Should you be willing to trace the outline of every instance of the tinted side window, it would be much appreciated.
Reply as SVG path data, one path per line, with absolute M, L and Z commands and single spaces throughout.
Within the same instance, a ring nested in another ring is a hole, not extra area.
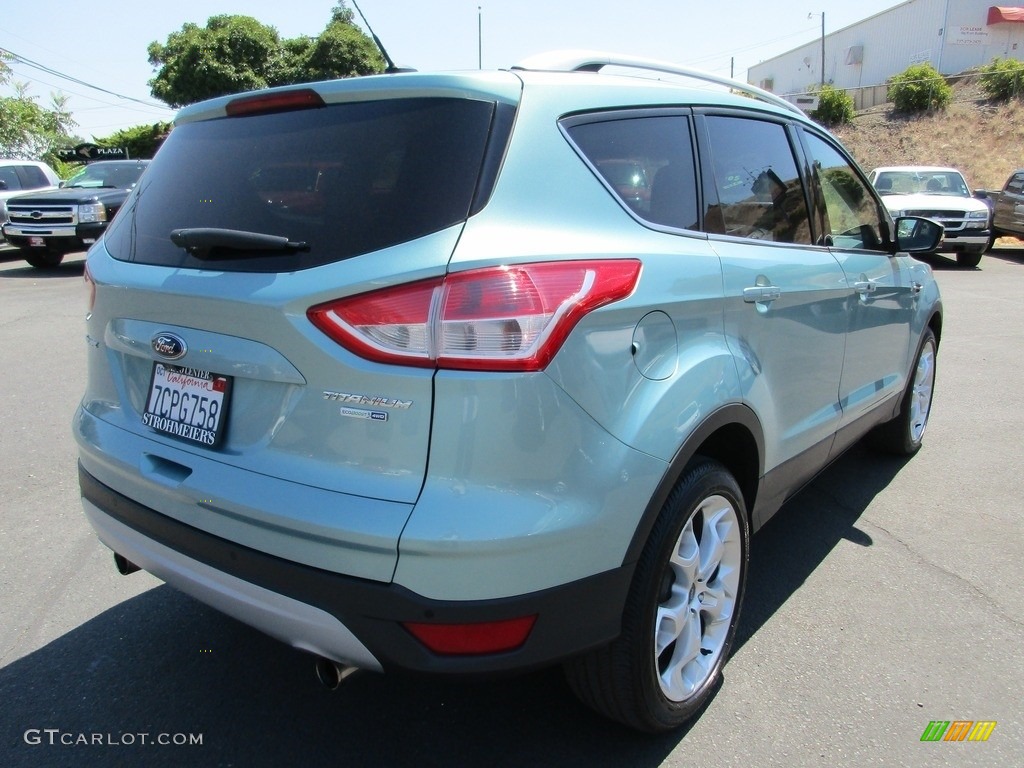
M 652 223 L 683 229 L 698 229 L 698 211 L 694 162 L 689 118 L 682 116 L 647 116 L 577 124 L 568 129 L 569 136 L 620 200 L 638 216 Z
M 1024 173 L 1015 174 L 1007 186 L 1008 191 L 1019 194 L 1024 188 Z
M 713 180 L 719 199 L 718 210 L 710 209 L 706 225 L 709 232 L 780 242 L 811 244 L 811 231 L 805 196 L 792 149 L 783 125 L 766 121 L 726 116 L 709 116 L 707 120 Z
M 21 166 L 19 169 L 23 182 L 24 188 L 29 189 L 35 189 L 48 186 L 50 183 L 42 170 L 35 166 Z
M 846 158 L 833 146 L 814 134 L 805 133 L 813 161 L 814 171 L 823 196 L 824 214 L 823 226 L 824 244 L 845 248 L 880 250 L 884 249 L 881 227 L 881 215 L 874 197 Z

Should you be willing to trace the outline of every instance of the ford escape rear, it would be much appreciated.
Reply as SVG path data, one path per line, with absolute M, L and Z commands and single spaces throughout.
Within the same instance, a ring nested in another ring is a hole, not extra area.
M 749 537 L 808 479 L 865 433 L 889 451 L 916 452 L 927 424 L 941 320 L 938 290 L 928 268 L 906 254 L 935 248 L 942 228 L 923 219 L 892 220 L 857 167 L 829 135 L 769 94 L 762 101 L 641 78 L 592 72 L 606 59 L 550 57 L 497 73 L 391 75 L 293 87 L 224 98 L 188 107 L 106 236 L 89 254 L 88 385 L 75 420 L 84 510 L 126 571 L 134 563 L 190 594 L 321 659 L 321 669 L 413 670 L 445 674 L 505 673 L 564 661 L 572 687 L 592 707 L 639 730 L 672 729 L 698 710 L 713 692 L 731 647 L 742 601 Z

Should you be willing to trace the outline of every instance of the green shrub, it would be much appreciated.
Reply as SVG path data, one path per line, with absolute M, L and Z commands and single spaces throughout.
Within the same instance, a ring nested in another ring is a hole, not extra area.
M 854 116 L 854 103 L 852 97 L 843 90 L 827 84 L 820 89 L 818 107 L 809 115 L 815 120 L 826 125 L 838 125 L 851 122 Z
M 897 112 L 918 112 L 936 108 L 945 108 L 952 99 L 952 88 L 930 63 L 911 65 L 901 73 L 890 78 L 886 97 L 892 101 Z
M 1024 62 L 1013 59 L 1004 59 L 996 58 L 989 64 L 981 68 L 980 84 L 985 93 L 992 99 L 1000 101 L 1008 101 L 1013 98 L 1024 98 Z

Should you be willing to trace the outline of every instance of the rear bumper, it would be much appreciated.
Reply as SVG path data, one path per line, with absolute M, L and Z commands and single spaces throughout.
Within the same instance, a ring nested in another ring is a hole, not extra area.
M 401 670 L 446 674 L 485 674 L 526 670 L 545 666 L 615 639 L 620 630 L 621 615 L 632 574 L 632 566 L 625 566 L 561 586 L 525 595 L 488 600 L 448 601 L 428 599 L 400 585 L 374 582 L 310 567 L 244 547 L 179 522 L 135 502 L 99 482 L 80 466 L 80 484 L 86 515 L 101 540 L 124 557 L 188 594 L 294 647 L 356 666 L 382 671 Z M 437 655 L 424 648 L 400 623 L 405 622 L 468 623 L 500 620 L 537 615 L 532 632 L 520 648 L 503 653 L 467 656 Z

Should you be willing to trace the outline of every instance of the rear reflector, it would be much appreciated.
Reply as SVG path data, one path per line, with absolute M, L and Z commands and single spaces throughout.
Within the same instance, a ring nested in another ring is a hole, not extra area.
M 495 653 L 513 650 L 524 644 L 538 616 L 533 615 L 513 619 L 491 622 L 459 624 L 406 623 L 402 625 L 418 640 L 432 652 L 441 655 L 475 655 Z
M 86 263 L 83 275 L 87 293 L 87 314 L 91 314 L 95 305 L 96 295 L 96 286 L 88 266 Z
M 510 371 L 536 371 L 546 367 L 578 321 L 589 311 L 631 295 L 639 278 L 641 263 L 635 260 L 595 260 L 525 264 L 458 272 L 441 278 L 396 286 L 315 306 L 306 312 L 311 322 L 338 343 L 360 356 L 386 363 L 467 370 Z

